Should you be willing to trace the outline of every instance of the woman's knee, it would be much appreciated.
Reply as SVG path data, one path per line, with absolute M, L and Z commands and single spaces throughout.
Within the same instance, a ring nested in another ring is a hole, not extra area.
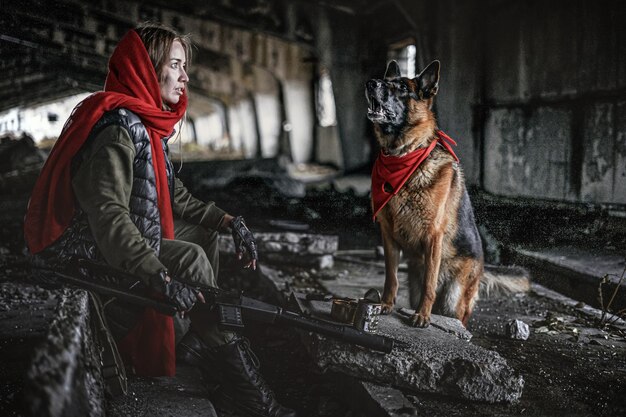
M 216 283 L 214 270 L 203 248 L 198 244 L 187 242 L 180 242 L 181 249 L 169 263 L 168 269 L 174 278 L 186 283 L 194 285 L 209 286 L 214 287 Z

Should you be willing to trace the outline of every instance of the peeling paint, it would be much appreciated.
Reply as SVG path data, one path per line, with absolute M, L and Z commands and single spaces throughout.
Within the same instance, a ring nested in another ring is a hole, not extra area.
M 608 202 L 612 197 L 614 165 L 614 150 L 613 105 L 609 103 L 598 103 L 586 109 L 584 128 L 584 153 L 581 196 L 583 201 Z
M 612 202 L 617 203 L 626 204 L 626 102 L 621 101 L 615 107 L 616 130 L 615 141 L 615 170 L 613 188 L 613 195 Z
M 486 186 L 490 191 L 512 196 L 523 195 L 547 198 L 572 198 L 567 187 L 570 173 L 568 163 L 571 113 L 566 110 L 541 107 L 532 112 L 525 112 L 520 109 L 497 109 L 491 112 L 486 133 Z

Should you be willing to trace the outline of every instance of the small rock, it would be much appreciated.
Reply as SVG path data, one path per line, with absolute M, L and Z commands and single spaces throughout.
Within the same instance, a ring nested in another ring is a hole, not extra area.
M 507 333 L 508 337 L 513 339 L 520 340 L 527 340 L 530 334 L 529 327 L 526 323 L 520 320 L 513 320 L 508 322 L 506 328 Z
M 333 255 L 324 255 L 318 258 L 318 268 L 321 269 L 328 269 L 333 267 L 334 265 L 334 259 Z

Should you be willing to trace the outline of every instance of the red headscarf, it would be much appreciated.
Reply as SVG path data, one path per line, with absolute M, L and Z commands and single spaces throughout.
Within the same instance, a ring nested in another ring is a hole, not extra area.
M 70 168 L 72 159 L 85 142 L 92 128 L 105 112 L 118 108 L 125 108 L 135 113 L 140 117 L 150 136 L 163 238 L 173 239 L 174 235 L 172 211 L 165 167 L 165 159 L 160 139 L 172 133 L 176 123 L 183 117 L 187 104 L 187 95 L 183 95 L 171 111 L 164 110 L 157 75 L 144 45 L 136 31 L 131 30 L 123 37 L 111 56 L 104 92 L 94 93 L 77 105 L 73 111 L 46 162 L 35 185 L 26 214 L 24 229 L 26 242 L 31 253 L 38 253 L 59 238 L 69 225 L 74 213 L 74 194 L 72 189 Z
M 166 171 L 165 158 L 161 142 L 162 138 L 171 134 L 175 125 L 183 117 L 187 104 L 187 95 L 183 95 L 171 111 L 164 110 L 157 74 L 144 45 L 137 32 L 131 30 L 121 40 L 110 58 L 109 69 L 103 92 L 94 93 L 76 106 L 48 158 L 35 185 L 26 214 L 24 230 L 26 242 L 31 253 L 40 252 L 59 238 L 69 225 L 74 213 L 74 195 L 71 183 L 71 161 L 85 142 L 93 127 L 105 112 L 118 108 L 126 108 L 139 116 L 151 139 L 151 150 L 155 176 L 163 238 L 174 239 L 174 233 L 172 209 Z M 172 318 L 161 314 L 152 309 L 145 309 L 143 316 L 131 331 L 118 345 L 125 363 L 134 368 L 138 374 L 148 376 L 175 375 L 174 331 Z
M 373 168 L 372 175 L 372 191 L 373 217 L 375 221 L 377 215 L 393 196 L 397 194 L 405 183 L 413 173 L 429 155 L 439 142 L 455 159 L 458 163 L 458 158 L 455 154 L 450 144 L 456 145 L 456 142 L 442 131 L 436 130 L 436 137 L 428 147 L 418 149 L 405 155 L 399 157 L 387 155 L 381 150 Z M 388 193 L 385 189 L 385 183 L 388 183 L 392 191 Z

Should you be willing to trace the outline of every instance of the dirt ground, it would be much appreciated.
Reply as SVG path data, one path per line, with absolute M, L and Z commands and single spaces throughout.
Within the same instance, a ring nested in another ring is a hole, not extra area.
M 474 335 L 472 343 L 497 351 L 524 377 L 525 385 L 521 402 L 511 405 L 497 405 L 461 402 L 417 393 L 405 393 L 418 410 L 417 415 L 432 416 L 617 416 L 626 415 L 626 340 L 623 331 L 599 329 L 594 321 L 573 308 L 532 293 L 513 297 L 480 300 L 468 328 Z M 365 248 L 378 244 L 376 228 L 368 217 L 368 199 L 350 194 L 339 194 L 332 190 L 317 190 L 301 198 L 271 196 L 260 200 L 257 195 L 240 198 L 229 191 L 219 205 L 235 213 L 243 212 L 254 230 L 275 230 L 275 220 L 280 219 L 303 225 L 310 232 L 335 233 L 340 234 L 340 249 Z M 296 409 L 303 416 L 335 416 L 356 417 L 361 415 L 346 404 L 341 384 L 336 376 L 322 373 L 311 364 L 295 333 L 274 329 L 249 329 L 248 333 L 263 364 L 263 373 L 275 389 L 281 402 Z M 26 195 L 2 196 L 0 207 L 0 281 L 12 279 L 11 263 L 22 259 L 21 221 L 26 205 Z M 513 318 L 522 320 L 531 327 L 530 339 L 524 341 L 508 339 L 504 325 Z M 315 289 L 316 282 L 312 279 L 301 284 Z
M 494 350 L 504 357 L 514 369 L 524 377 L 525 384 L 521 402 L 510 406 L 499 406 L 476 404 L 461 404 L 418 397 L 424 410 L 431 410 L 432 414 L 454 416 L 508 415 L 551 416 L 617 416 L 626 414 L 626 340 L 622 331 L 598 329 L 594 320 L 560 303 L 530 293 L 514 297 L 480 300 L 468 327 L 473 335 L 472 343 Z M 512 340 L 506 336 L 505 324 L 512 319 L 520 319 L 530 325 L 532 331 L 527 341 Z
M 626 414 L 626 332 L 615 328 L 599 328 L 597 319 L 581 312 L 577 306 L 569 306 L 560 301 L 545 297 L 539 286 L 536 291 L 513 296 L 484 299 L 479 301 L 468 326 L 473 336 L 471 342 L 499 353 L 526 380 L 521 400 L 515 404 L 491 404 L 460 401 L 444 397 L 408 392 L 403 393 L 414 405 L 420 416 L 580 416 L 620 416 Z M 345 402 L 347 391 L 336 375 L 320 373 L 311 363 L 294 333 L 275 329 L 253 331 L 250 336 L 264 366 L 264 373 L 284 403 L 297 409 L 303 416 L 355 416 L 368 415 L 350 409 Z M 328 279 L 331 274 L 347 270 L 358 274 L 359 266 L 339 261 L 332 270 L 322 274 L 296 268 L 288 268 L 286 273 L 309 278 L 298 281 L 298 290 L 318 292 L 317 278 Z M 525 341 L 508 338 L 505 324 L 517 318 L 530 326 L 530 337 Z M 248 290 L 263 297 L 261 292 L 250 286 Z

